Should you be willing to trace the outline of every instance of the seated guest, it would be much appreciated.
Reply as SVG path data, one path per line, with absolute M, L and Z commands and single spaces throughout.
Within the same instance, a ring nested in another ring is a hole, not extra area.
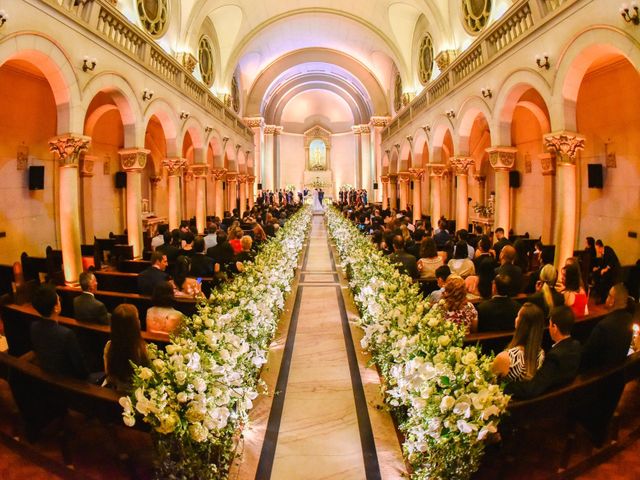
M 469 294 L 485 299 L 491 298 L 493 291 L 493 282 L 495 275 L 495 268 L 493 258 L 490 256 L 482 258 L 482 260 L 476 268 L 476 275 L 469 276 L 464 280 Z
M 106 344 L 104 350 L 104 366 L 106 377 L 104 386 L 109 386 L 121 392 L 125 393 L 130 391 L 133 372 L 131 362 L 139 366 L 149 366 L 146 348 L 146 344 L 141 335 L 140 324 L 137 307 L 130 304 L 120 304 L 113 311 L 110 339 Z
M 552 265 L 545 265 L 541 271 L 539 279 L 536 285 L 536 293 L 528 297 L 526 301 L 533 303 L 542 309 L 545 314 L 545 318 L 547 318 L 554 307 L 564 305 L 564 299 L 563 295 L 556 291 L 555 286 L 557 279 L 557 269 Z
M 173 263 L 178 256 L 180 251 L 180 232 L 178 229 L 174 229 L 172 232 L 166 231 L 164 234 L 165 243 L 157 247 L 155 251 L 165 254 L 169 263 Z
M 240 239 L 242 248 L 242 251 L 236 255 L 235 260 L 238 262 L 246 262 L 253 261 L 255 257 L 255 253 L 252 251 L 252 247 L 253 241 L 251 237 L 246 235 Z
M 213 275 L 215 262 L 209 257 L 205 255 L 205 238 L 198 236 L 194 241 L 193 246 L 194 254 L 191 259 L 190 275 L 196 277 L 205 277 Z
M 484 235 L 479 238 L 477 245 L 477 249 L 473 258 L 474 266 L 477 273 L 479 270 L 480 263 L 485 260 L 489 260 L 493 263 L 495 263 L 494 258 L 490 252 L 491 245 L 488 237 Z
M 436 269 L 435 273 L 437 284 L 440 289 L 431 292 L 427 298 L 427 303 L 434 304 L 440 301 L 444 293 L 444 288 L 446 281 L 451 274 L 450 268 L 446 265 L 442 265 Z
M 540 274 L 545 265 L 553 264 L 553 250 L 549 248 L 544 248 L 541 242 L 536 242 L 535 250 L 539 253 L 535 253 L 534 257 L 539 265 L 537 269 L 533 270 L 530 275 L 527 283 L 524 288 L 524 293 L 530 294 L 535 292 L 537 283 L 540 278 Z
M 582 285 L 580 270 L 579 266 L 576 263 L 563 266 L 564 288 L 563 293 L 565 305 L 571 307 L 576 317 L 581 317 L 587 315 L 587 295 Z
M 152 297 L 152 306 L 147 310 L 146 321 L 148 332 L 159 333 L 172 333 L 179 325 L 183 318 L 183 314 L 179 311 L 173 308 L 174 297 L 173 294 L 174 290 L 172 285 L 168 282 L 164 282 L 157 285 L 154 290 Z
M 594 283 L 594 291 L 596 295 L 597 304 L 604 303 L 607 297 L 609 289 L 613 286 L 617 279 L 620 267 L 620 263 L 616 254 L 612 248 L 603 244 L 602 240 L 598 239 L 595 243 L 596 257 L 592 265 L 592 275 Z
M 421 242 L 420 247 L 420 258 L 417 263 L 417 268 L 420 274 L 420 280 L 435 280 L 435 272 L 437 268 L 443 265 L 442 259 L 438 254 L 436 245 L 433 239 L 429 237 L 425 237 Z
M 234 255 L 236 255 L 242 251 L 242 247 L 240 241 L 243 235 L 243 230 L 239 226 L 234 228 L 230 228 L 229 231 L 228 241 L 231 246 L 233 250 Z
M 151 266 L 141 272 L 137 280 L 138 288 L 140 295 L 150 295 L 153 293 L 155 286 L 168 280 L 168 275 L 165 271 L 168 265 L 167 256 L 158 250 L 152 253 L 150 258 Z
M 503 247 L 511 243 L 505 236 L 504 228 L 499 227 L 495 229 L 495 237 L 496 241 L 493 246 L 493 249 L 495 253 L 496 258 L 500 258 L 500 255 Z
M 260 225 L 261 224 L 256 223 L 252 229 L 254 237 L 253 238 L 253 247 L 256 251 L 259 247 L 261 245 L 267 241 L 267 236 L 264 230 Z
M 94 274 L 90 272 L 82 272 L 79 277 L 79 282 L 82 290 L 81 294 L 73 299 L 74 313 L 74 318 L 80 322 L 95 323 L 108 325 L 110 316 L 104 304 L 95 298 L 94 294 L 97 290 L 98 283 Z
M 465 327 L 468 334 L 477 331 L 478 317 L 478 313 L 473 304 L 467 301 L 467 293 L 464 281 L 461 277 L 452 274 L 445 282 L 443 297 L 445 310 L 445 318 L 449 321 Z
M 628 293 L 624 284 L 618 283 L 611 288 L 605 303 L 611 311 L 606 317 L 596 324 L 582 349 L 582 369 L 588 369 L 613 366 L 623 362 L 628 353 L 633 334 L 632 328 L 633 317 L 627 308 Z
M 497 275 L 494 280 L 495 295 L 490 299 L 483 302 L 478 305 L 478 331 L 499 331 L 512 330 L 514 327 L 514 321 L 520 310 L 521 305 L 507 295 L 510 288 L 511 279 L 505 275 Z
M 216 245 L 217 243 L 217 234 L 216 236 L 217 229 L 215 224 L 211 224 L 211 226 L 207 229 L 207 233 L 204 237 L 204 241 L 205 245 L 204 251 L 206 252 L 207 249 L 212 247 Z
M 404 251 L 405 244 L 402 235 L 395 235 L 393 238 L 393 245 L 394 253 L 388 256 L 390 263 L 398 265 L 400 272 L 408 275 L 413 279 L 418 278 L 417 262 L 416 257 Z
M 156 250 L 157 248 L 165 243 L 165 238 L 164 234 L 168 231 L 168 224 L 160 224 L 157 230 L 157 234 L 152 238 L 151 242 L 151 246 L 152 250 Z
M 462 229 L 457 232 L 457 236 L 459 240 L 459 241 L 467 243 L 468 254 L 468 258 L 472 260 L 474 259 L 475 255 L 475 248 L 470 244 L 469 243 L 469 234 L 467 230 L 466 229 Z
M 522 291 L 523 285 L 523 276 L 522 269 L 514 263 L 516 256 L 516 251 L 514 247 L 508 244 L 501 248 L 499 257 L 500 265 L 496 270 L 496 274 L 501 274 L 509 276 L 512 281 L 509 293 L 509 296 L 516 296 Z
M 508 384 L 504 391 L 517 399 L 534 398 L 554 388 L 565 385 L 573 381 L 577 375 L 580 366 L 581 350 L 580 343 L 571 337 L 570 333 L 574 323 L 574 316 L 572 310 L 567 306 L 554 307 L 550 314 L 549 333 L 554 343 L 552 347 L 546 354 L 542 365 L 531 380 L 521 381 Z
M 446 226 L 447 222 L 442 217 L 438 222 L 438 227 L 434 233 L 434 240 L 438 248 L 442 248 L 447 242 L 451 240 L 451 236 L 447 230 L 446 231 Z
M 194 244 L 195 237 L 191 231 L 187 231 L 182 234 L 182 246 L 179 252 L 179 256 L 181 255 L 190 257 L 194 255 L 195 251 L 193 247 L 193 242 Z
M 220 265 L 221 271 L 227 271 L 230 265 L 234 263 L 234 254 L 233 249 L 227 240 L 227 234 L 222 230 L 218 232 L 217 238 L 218 242 L 216 246 L 207 250 L 207 256 L 213 259 L 215 263 Z
M 452 273 L 464 278 L 475 274 L 475 269 L 473 261 L 468 257 L 469 253 L 467 244 L 463 241 L 461 241 L 456 244 L 453 257 L 448 263 L 448 265 Z
M 492 367 L 493 372 L 499 377 L 509 382 L 514 382 L 532 379 L 544 361 L 544 352 L 541 346 L 544 328 L 544 315 L 541 309 L 533 304 L 526 302 L 519 310 L 515 319 L 515 330 L 513 338 L 505 350 L 498 354 L 494 360 Z
M 180 255 L 176 261 L 174 272 L 174 278 L 173 282 L 175 286 L 175 292 L 176 296 L 194 298 L 201 295 L 201 286 L 195 278 L 188 277 L 189 273 L 191 270 L 191 258 Z
M 57 293 L 52 285 L 41 285 L 34 292 L 32 303 L 33 307 L 42 317 L 30 324 L 30 337 L 32 346 L 37 358 L 38 363 L 45 371 L 63 376 L 73 377 L 79 379 L 87 379 L 88 373 L 75 332 L 67 327 L 60 325 L 53 317 L 60 313 L 61 308 Z
M 516 252 L 516 257 L 514 261 L 514 264 L 521 268 L 522 273 L 527 273 L 529 270 L 529 259 L 526 241 L 520 238 L 514 242 L 513 246 Z

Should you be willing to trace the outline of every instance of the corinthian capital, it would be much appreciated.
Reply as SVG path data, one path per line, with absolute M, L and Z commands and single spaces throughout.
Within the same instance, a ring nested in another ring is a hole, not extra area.
M 436 177 L 442 177 L 447 171 L 447 166 L 444 164 L 429 164 L 428 166 L 431 171 L 429 176 Z
M 399 172 L 398 175 L 398 182 L 401 183 L 409 183 L 410 179 L 411 176 L 409 172 Z
M 169 176 L 177 176 L 181 175 L 182 171 L 186 164 L 186 159 L 178 157 L 168 158 L 163 161 L 163 165 L 167 170 Z
M 484 150 L 489 154 L 489 161 L 493 168 L 497 170 L 510 170 L 515 164 L 517 148 L 506 146 L 496 146 L 494 147 L 490 147 Z
M 263 117 L 245 117 L 244 120 L 245 124 L 250 128 L 260 128 L 265 127 L 265 122 Z
M 456 175 L 467 175 L 470 166 L 475 164 L 473 158 L 469 157 L 460 157 L 456 156 L 449 159 L 450 163 L 454 169 Z
M 418 180 L 418 181 L 422 179 L 425 173 L 425 169 L 421 168 L 411 168 L 410 167 L 409 172 L 414 180 Z
M 556 153 L 556 158 L 562 163 L 575 165 L 576 157 L 578 150 L 584 149 L 585 138 L 574 132 L 560 131 L 543 136 L 544 146 L 550 151 Z
M 206 176 L 208 172 L 208 165 L 206 164 L 193 164 L 188 167 L 188 169 L 190 172 L 195 178 L 199 178 L 206 177 Z
M 136 148 L 131 149 L 123 149 L 118 151 L 121 163 L 122 168 L 126 171 L 141 170 L 145 168 L 147 161 L 147 157 L 151 150 Z
M 58 157 L 60 166 L 78 166 L 80 157 L 80 154 L 88 149 L 91 137 L 69 133 L 67 134 L 55 137 L 49 140 L 49 150 Z

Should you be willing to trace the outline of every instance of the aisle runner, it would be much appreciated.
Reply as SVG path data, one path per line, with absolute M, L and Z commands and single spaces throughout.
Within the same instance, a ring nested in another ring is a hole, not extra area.
M 353 342 L 337 273 L 328 243 L 323 216 L 314 216 L 308 249 L 304 260 L 293 313 L 289 326 L 273 401 L 255 475 L 258 480 L 311 479 L 360 479 L 373 480 L 382 478 L 375 442 Z M 383 446 L 380 459 L 389 458 L 389 451 L 395 450 L 393 457 L 399 458 L 399 448 L 395 435 L 390 435 L 387 427 L 385 435 L 392 447 Z M 397 478 L 395 474 L 383 478 Z M 239 477 L 247 478 L 246 471 Z

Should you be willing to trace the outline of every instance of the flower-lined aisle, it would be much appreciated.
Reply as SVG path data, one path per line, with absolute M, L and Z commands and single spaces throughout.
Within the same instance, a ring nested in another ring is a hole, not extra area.
M 121 398 L 124 422 L 131 427 L 139 414 L 151 427 L 159 457 L 159 478 L 225 479 L 234 451 L 235 439 L 248 416 L 259 387 L 258 373 L 261 366 L 266 362 L 267 352 L 293 281 L 298 258 L 310 226 L 311 212 L 310 207 L 303 207 L 261 250 L 252 264 L 247 265 L 245 272 L 218 290 L 213 291 L 208 301 L 198 306 L 198 313 L 186 320 L 164 352 L 153 345 L 148 346 L 151 368 L 136 367 L 133 383 L 134 389 L 131 396 Z
M 495 382 L 491 369 L 492 358 L 481 354 L 477 347 L 462 347 L 466 329 L 445 320 L 442 303 L 430 308 L 408 276 L 401 274 L 337 209 L 329 208 L 327 214 L 329 232 L 335 244 L 360 313 L 360 324 L 365 333 L 362 344 L 371 354 L 385 381 L 385 399 L 392 411 L 405 438 L 403 449 L 413 469 L 412 479 L 467 479 L 478 469 L 484 450 L 484 441 L 489 434 L 497 431 L 497 425 L 509 399 Z

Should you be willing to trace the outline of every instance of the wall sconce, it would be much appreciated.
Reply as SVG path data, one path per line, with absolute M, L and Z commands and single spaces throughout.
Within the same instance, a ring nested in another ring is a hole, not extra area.
M 208 125 L 206 125 L 204 130 L 206 131 L 204 132 L 208 134 L 212 132 L 213 128 L 212 126 Z
M 428 135 L 431 131 L 431 127 L 428 125 L 426 125 L 422 127 L 423 131 Z
M 543 53 L 542 58 L 540 55 L 536 55 L 536 64 L 537 64 L 539 68 L 544 68 L 548 70 L 550 67 L 549 58 L 547 52 Z M 543 60 L 544 57 L 544 62 Z
M 486 87 L 481 89 L 481 93 L 483 98 L 492 98 L 492 91 L 490 88 L 486 88 Z
M 154 95 L 154 92 L 151 90 L 145 88 L 143 92 L 142 99 L 144 101 L 151 100 Z
M 637 1 L 632 1 L 629 9 L 629 4 L 623 3 L 620 9 L 620 13 L 624 20 L 629 23 L 633 23 L 635 25 L 639 25 L 640 21 L 639 10 Z
M 0 10 L 0 27 L 2 27 L 9 18 L 9 17 L 5 10 Z
M 449 110 L 445 112 L 446 116 L 450 119 L 454 119 L 456 116 L 455 111 L 452 109 Z
M 189 118 L 190 117 L 190 113 L 185 111 L 182 111 L 180 114 L 179 118 L 182 120 L 185 120 Z
M 84 56 L 83 60 L 83 64 L 82 68 L 83 72 L 92 71 L 94 71 L 96 67 L 97 63 L 96 59 L 95 58 L 91 58 L 91 60 L 88 56 Z

